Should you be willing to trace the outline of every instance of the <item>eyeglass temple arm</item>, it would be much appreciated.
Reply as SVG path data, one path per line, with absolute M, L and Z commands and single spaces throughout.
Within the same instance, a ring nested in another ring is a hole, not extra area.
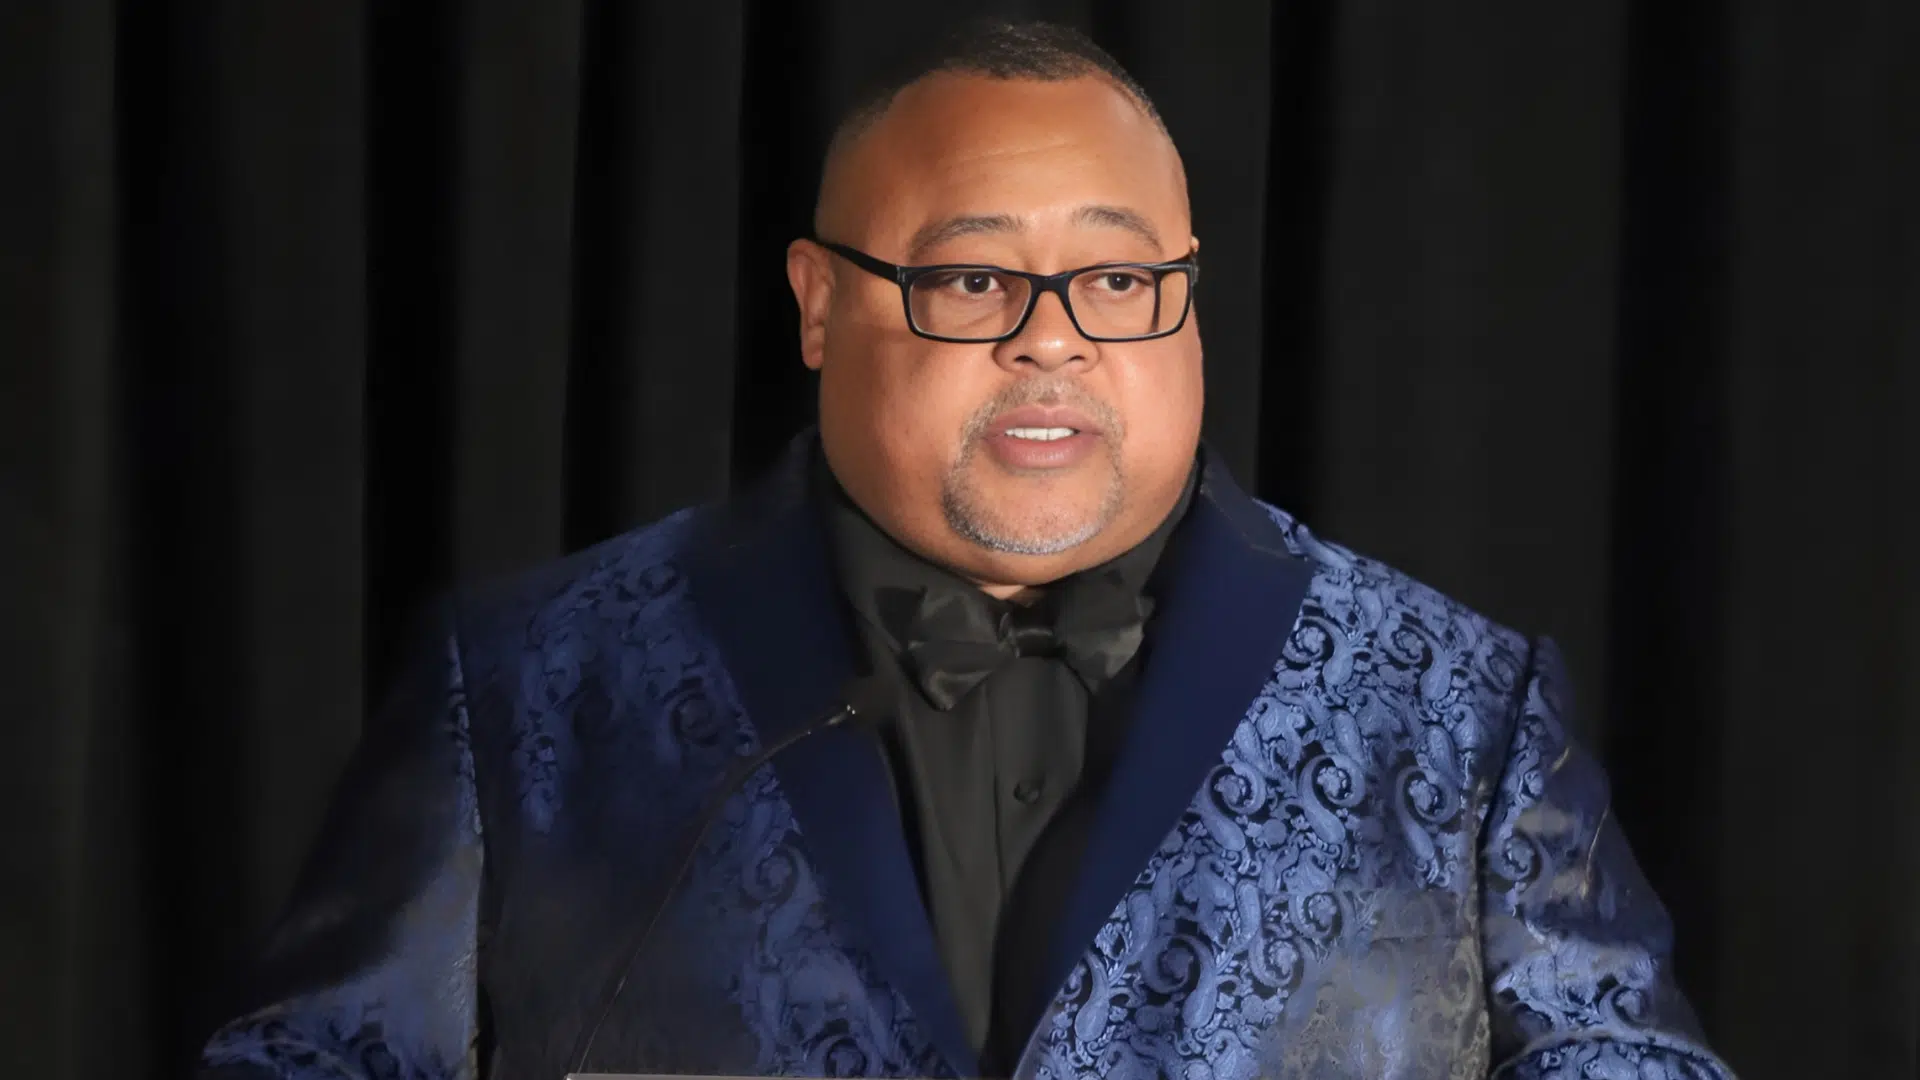
M 849 246 L 830 241 L 815 239 L 814 242 L 840 256 L 866 272 L 904 284 L 905 272 L 906 268 L 877 258 Z

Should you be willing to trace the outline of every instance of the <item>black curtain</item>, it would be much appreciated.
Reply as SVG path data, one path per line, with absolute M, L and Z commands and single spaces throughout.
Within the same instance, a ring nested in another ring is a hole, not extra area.
M 225 986 L 282 898 L 368 701 L 392 675 L 395 628 L 412 606 L 451 583 L 523 566 L 733 489 L 812 415 L 780 250 L 806 226 L 819 150 L 835 104 L 875 56 L 947 18 L 948 6 L 881 1 L 17 0 L 0 6 L 0 650 L 12 752 L 0 791 L 6 855 L 0 893 L 0 1051 L 13 1076 L 176 1076 L 223 1009 Z M 1338 540 L 1391 561 L 1511 624 L 1561 637 L 1580 677 L 1584 737 L 1606 756 L 1622 821 L 1679 926 L 1678 968 L 1714 1039 L 1747 1078 L 1915 1076 L 1920 1045 L 1920 211 L 1920 7 L 1907 0 L 1428 4 L 1039 1 L 993 7 L 1082 25 L 1132 68 L 1156 98 L 1186 158 L 1209 273 L 1199 309 L 1208 356 L 1208 435 L 1245 482 Z

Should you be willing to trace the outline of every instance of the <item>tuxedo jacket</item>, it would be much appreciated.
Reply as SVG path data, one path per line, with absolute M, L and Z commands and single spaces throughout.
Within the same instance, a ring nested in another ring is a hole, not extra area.
M 808 474 L 809 440 L 744 497 L 683 512 L 522 578 L 448 602 L 406 680 L 370 721 L 290 904 L 264 950 L 243 1014 L 211 1037 L 203 1064 L 218 1076 L 559 1079 L 592 1037 L 584 1072 L 940 1077 L 979 1075 L 944 973 L 879 739 L 858 724 L 824 727 L 858 661 Z M 1052 996 L 1015 1072 L 1023 1078 L 1728 1078 L 1700 1038 L 1668 968 L 1669 925 L 1612 819 L 1601 770 L 1568 740 L 1564 672 L 1553 644 L 1508 629 L 1250 498 L 1203 452 L 1202 480 L 1174 541 L 1128 728 L 1043 962 Z M 755 757 L 804 731 L 756 769 Z

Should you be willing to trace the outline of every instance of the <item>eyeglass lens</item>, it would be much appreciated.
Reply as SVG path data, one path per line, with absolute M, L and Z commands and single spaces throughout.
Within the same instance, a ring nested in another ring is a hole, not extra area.
M 1128 266 L 1090 269 L 1070 280 L 1067 287 L 1072 313 L 1082 333 L 1093 338 L 1133 338 L 1165 333 L 1178 323 L 1186 309 L 1191 282 L 1185 271 L 1158 272 Z M 1027 309 L 1032 286 L 1026 279 L 985 267 L 957 267 L 924 274 L 914 281 L 909 291 L 909 306 L 917 330 L 938 337 L 985 341 L 1001 337 L 1012 331 Z

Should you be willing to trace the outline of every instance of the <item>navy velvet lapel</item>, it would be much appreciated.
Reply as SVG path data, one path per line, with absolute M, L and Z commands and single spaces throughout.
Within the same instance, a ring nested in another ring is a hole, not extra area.
M 1079 875 L 1052 938 L 1047 987 L 1056 991 L 1198 792 L 1272 672 L 1294 628 L 1312 576 L 1311 566 L 1288 550 L 1280 528 L 1203 449 L 1202 485 L 1166 556 L 1165 578 L 1135 699 L 1134 714 L 1092 825 Z
M 756 492 L 718 508 L 683 559 L 698 616 L 714 639 L 761 747 L 836 710 L 856 663 L 850 627 L 835 582 L 825 528 L 808 486 L 815 441 L 811 433 L 798 439 L 773 476 Z M 870 955 L 880 976 L 903 995 L 928 1036 L 959 1075 L 973 1075 L 977 1068 L 921 896 L 879 740 L 865 731 L 833 730 L 809 737 L 780 754 L 772 764 L 779 784 L 792 805 L 804 845 L 820 872 L 829 909 Z

